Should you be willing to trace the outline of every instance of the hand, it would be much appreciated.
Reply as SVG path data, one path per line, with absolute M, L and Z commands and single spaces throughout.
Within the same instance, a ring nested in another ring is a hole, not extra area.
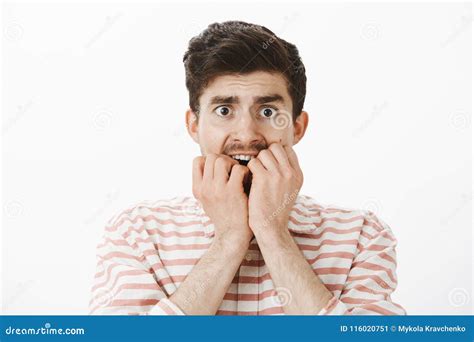
M 206 156 L 196 157 L 193 162 L 193 194 L 201 203 L 204 210 L 214 224 L 215 228 L 215 237 L 214 241 L 224 243 L 226 246 L 233 247 L 237 244 L 247 245 L 253 236 L 248 223 L 248 198 L 244 192 L 243 183 L 244 178 L 249 172 L 248 168 L 240 164 L 234 159 L 225 155 L 210 154 Z
M 248 167 L 252 173 L 252 184 L 249 197 L 249 223 L 250 227 L 256 236 L 267 231 L 271 231 L 286 230 L 288 226 L 289 215 L 298 193 L 302 186 L 303 182 L 303 174 L 299 165 L 297 157 L 293 149 L 287 146 L 283 147 L 280 143 L 272 143 L 267 150 L 262 150 L 257 156 L 248 163 Z

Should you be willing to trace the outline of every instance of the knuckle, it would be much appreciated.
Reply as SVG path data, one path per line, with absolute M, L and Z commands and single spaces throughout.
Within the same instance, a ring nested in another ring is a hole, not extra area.
M 219 166 L 217 167 L 222 167 L 226 165 L 227 164 L 227 160 L 226 162 L 225 158 L 221 157 L 217 157 L 216 162 L 215 160 L 215 165 Z
M 282 175 L 285 180 L 291 180 L 295 177 L 294 176 L 293 172 L 289 169 L 285 169 L 282 171 Z
M 210 162 L 214 162 L 217 157 L 217 155 L 212 153 L 207 155 L 206 155 L 205 159 L 206 163 Z

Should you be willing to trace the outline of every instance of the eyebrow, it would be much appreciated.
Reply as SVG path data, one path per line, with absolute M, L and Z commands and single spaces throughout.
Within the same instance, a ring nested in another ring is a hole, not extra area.
M 239 97 L 237 96 L 215 96 L 213 97 L 212 97 L 209 104 L 211 105 L 220 104 L 234 104 L 239 103 Z M 263 104 L 273 102 L 284 102 L 284 100 L 282 96 L 278 94 L 273 94 L 269 95 L 263 96 L 258 96 L 253 98 L 255 103 L 258 104 Z

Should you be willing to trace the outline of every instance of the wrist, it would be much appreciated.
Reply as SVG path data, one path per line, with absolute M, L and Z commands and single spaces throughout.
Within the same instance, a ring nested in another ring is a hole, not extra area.
M 211 244 L 211 247 L 222 252 L 235 255 L 236 254 L 244 253 L 248 250 L 250 243 L 250 239 L 241 236 L 235 235 L 219 235 L 215 236 Z
M 288 244 L 293 242 L 293 239 L 289 231 L 286 227 L 277 227 L 269 226 L 264 229 L 261 229 L 254 231 L 255 236 L 258 243 L 261 247 L 275 248 L 279 250 L 283 247 L 288 245 Z

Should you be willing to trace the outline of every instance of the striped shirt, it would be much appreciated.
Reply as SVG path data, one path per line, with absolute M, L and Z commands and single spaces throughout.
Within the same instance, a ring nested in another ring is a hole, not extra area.
M 165 201 L 143 202 L 122 212 L 109 221 L 97 250 L 97 264 L 89 306 L 91 315 L 184 315 L 183 311 L 169 299 L 210 246 L 214 235 L 214 226 L 197 200 L 192 197 L 180 197 Z M 345 209 L 338 207 L 319 204 L 310 197 L 298 195 L 291 211 L 288 229 L 299 248 L 315 273 L 334 296 L 318 315 L 405 315 L 405 309 L 391 301 L 391 295 L 397 286 L 395 246 L 397 242 L 389 226 L 369 211 Z M 284 315 L 282 307 L 289 294 L 276 288 L 254 237 L 249 248 L 216 314 L 221 315 Z

